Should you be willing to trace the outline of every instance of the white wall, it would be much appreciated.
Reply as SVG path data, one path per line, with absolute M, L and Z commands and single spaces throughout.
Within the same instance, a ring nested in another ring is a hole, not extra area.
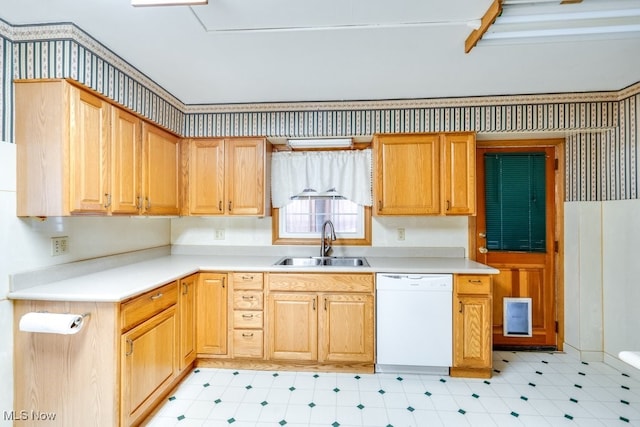
M 63 263 L 166 245 L 170 244 L 170 219 L 101 218 L 97 217 L 69 218 L 49 218 L 43 221 L 32 219 L 23 219 L 15 217 L 16 205 L 16 181 L 15 177 L 16 157 L 16 145 L 0 141 L 0 243 L 0 326 L 0 378 L 4 379 L 0 392 L 0 425 L 9 426 L 11 422 L 3 421 L 2 412 L 12 410 L 13 394 L 13 366 L 12 350 L 13 335 L 12 303 L 6 299 L 10 288 L 9 275 L 16 273 L 23 272 Z M 50 237 L 63 235 L 69 237 L 69 254 L 53 257 L 50 253 Z
M 468 218 L 463 216 L 457 217 L 372 217 L 372 247 L 463 247 L 468 254 Z M 176 245 L 263 246 L 270 246 L 272 241 L 272 217 L 250 218 L 181 217 L 172 220 L 171 229 L 171 244 Z M 397 228 L 405 228 L 405 240 L 401 241 L 397 239 Z M 225 240 L 215 240 L 215 230 L 224 230 Z
M 584 360 L 603 360 L 615 366 L 625 367 L 616 357 L 621 350 L 640 350 L 640 335 L 637 330 L 640 325 L 640 254 L 639 246 L 640 238 L 640 200 L 598 202 L 574 202 L 565 204 L 565 343 L 569 346 L 568 350 L 577 350 Z

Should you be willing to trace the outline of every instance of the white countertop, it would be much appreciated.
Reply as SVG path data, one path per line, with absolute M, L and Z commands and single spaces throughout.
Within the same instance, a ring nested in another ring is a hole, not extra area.
M 464 258 L 412 257 L 366 257 L 370 267 L 307 267 L 273 266 L 281 257 L 275 256 L 169 255 L 76 277 L 35 286 L 9 293 L 8 299 L 64 301 L 120 302 L 172 281 L 200 271 L 219 271 L 223 272 L 244 271 L 269 272 L 321 272 L 326 273 L 362 272 L 373 273 L 381 272 L 396 273 L 455 273 L 478 274 L 497 274 L 499 270 Z

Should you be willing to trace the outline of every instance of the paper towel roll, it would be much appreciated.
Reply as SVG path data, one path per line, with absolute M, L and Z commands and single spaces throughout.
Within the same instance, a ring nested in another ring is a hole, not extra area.
M 70 334 L 74 334 L 80 331 L 84 323 L 84 316 L 77 314 L 68 314 L 37 312 L 30 312 L 22 316 L 19 323 L 19 328 L 21 331 L 42 333 Z

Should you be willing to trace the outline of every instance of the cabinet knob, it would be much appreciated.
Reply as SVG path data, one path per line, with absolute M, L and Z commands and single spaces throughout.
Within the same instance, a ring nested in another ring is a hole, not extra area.
M 223 209 L 223 203 L 221 199 L 219 202 L 218 208 L 221 213 Z
M 125 353 L 125 356 L 129 356 L 133 354 L 133 347 L 134 345 L 133 340 L 129 339 L 126 340 L 126 341 L 129 346 L 129 350 Z

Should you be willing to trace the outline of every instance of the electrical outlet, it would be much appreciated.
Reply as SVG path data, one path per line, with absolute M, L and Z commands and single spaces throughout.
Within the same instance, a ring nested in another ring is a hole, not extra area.
M 223 229 L 216 229 L 215 232 L 215 240 L 224 240 L 225 238 L 225 230 Z
M 406 240 L 405 239 L 405 229 L 403 228 L 397 228 L 397 240 L 402 241 Z
M 59 237 L 51 237 L 51 256 L 57 256 L 67 254 L 69 250 L 68 236 L 63 236 Z

